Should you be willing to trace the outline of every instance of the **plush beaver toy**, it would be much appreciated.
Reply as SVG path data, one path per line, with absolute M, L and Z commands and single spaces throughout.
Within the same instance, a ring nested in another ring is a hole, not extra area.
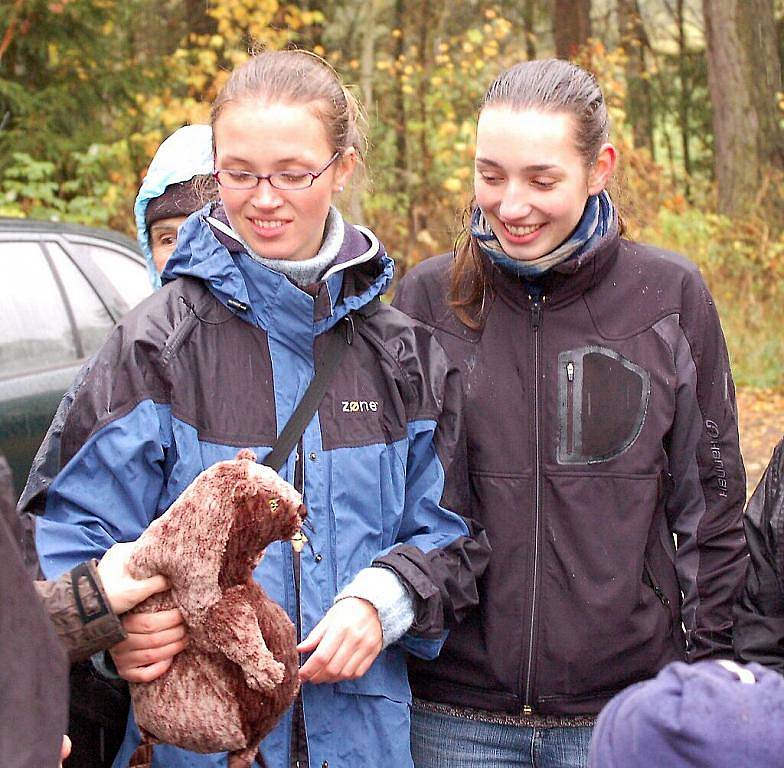
M 144 740 L 130 762 L 131 767 L 151 765 L 152 743 L 165 742 L 199 753 L 228 751 L 230 768 L 250 768 L 262 740 L 295 698 L 299 689 L 295 631 L 285 612 L 253 581 L 252 574 L 269 542 L 290 538 L 299 532 L 305 513 L 300 494 L 271 468 L 257 464 L 251 450 L 240 450 L 235 460 L 217 463 L 200 474 L 162 517 L 153 522 L 140 538 L 130 564 L 131 574 L 140 579 L 160 572 L 170 580 L 172 591 L 151 597 L 134 610 L 144 613 L 178 607 L 187 625 L 190 641 L 163 676 L 150 683 L 130 685 L 134 714 Z

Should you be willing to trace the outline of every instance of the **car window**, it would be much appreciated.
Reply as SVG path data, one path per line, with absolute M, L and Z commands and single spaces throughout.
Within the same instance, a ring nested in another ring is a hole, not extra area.
M 153 292 L 146 267 L 136 260 L 118 251 L 94 245 L 80 244 L 79 247 L 86 250 L 88 254 L 101 269 L 127 303 L 130 309 Z
M 60 291 L 41 247 L 36 242 L 0 242 L 0 267 L 3 277 L 0 281 L 0 377 L 71 362 L 77 358 L 76 345 L 72 329 Z
M 61 280 L 73 314 L 83 348 L 83 353 L 87 356 L 91 355 L 99 348 L 114 325 L 112 318 L 103 303 L 75 264 L 59 245 L 50 243 L 49 252 Z

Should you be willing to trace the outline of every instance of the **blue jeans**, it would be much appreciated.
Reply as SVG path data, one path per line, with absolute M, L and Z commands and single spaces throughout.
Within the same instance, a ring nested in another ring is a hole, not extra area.
M 587 768 L 589 744 L 592 730 L 590 726 L 539 728 L 489 723 L 423 710 L 414 704 L 412 710 L 411 735 L 412 754 L 416 768 L 555 768 Z

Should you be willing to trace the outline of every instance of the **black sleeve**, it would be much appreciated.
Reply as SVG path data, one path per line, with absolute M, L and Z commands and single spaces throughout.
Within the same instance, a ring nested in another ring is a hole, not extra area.
M 410 388 L 420 396 L 414 399 L 437 402 L 440 406 L 433 441 L 437 458 L 444 471 L 443 486 L 440 490 L 440 505 L 461 517 L 467 528 L 467 534 L 456 538 L 448 544 L 425 552 L 418 547 L 402 543 L 373 563 L 394 570 L 414 598 L 415 618 L 410 634 L 423 638 L 437 638 L 449 627 L 462 620 L 471 608 L 478 604 L 479 598 L 477 582 L 489 563 L 490 547 L 484 528 L 470 517 L 466 439 L 463 411 L 463 392 L 459 370 L 451 362 L 429 328 L 419 325 L 415 333 L 420 337 L 419 352 L 401 365 L 417 383 Z M 429 398 L 421 393 L 437 391 L 439 395 Z
M 772 667 L 784 675 L 784 592 L 781 585 L 784 580 L 784 490 L 781 483 L 784 460 L 784 440 L 776 448 L 769 464 L 749 503 L 744 516 L 744 526 L 750 557 L 742 590 L 735 606 L 734 649 L 737 658 L 744 662 L 755 662 Z

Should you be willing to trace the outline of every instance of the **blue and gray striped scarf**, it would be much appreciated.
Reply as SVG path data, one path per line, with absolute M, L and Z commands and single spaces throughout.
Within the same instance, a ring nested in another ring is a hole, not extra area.
M 500 268 L 508 273 L 526 280 L 536 279 L 555 266 L 589 251 L 609 232 L 614 231 L 617 225 L 616 214 L 612 201 L 605 190 L 601 194 L 589 196 L 582 216 L 571 236 L 554 250 L 538 258 L 528 261 L 513 259 L 506 254 L 479 207 L 475 209 L 471 223 L 471 234 L 475 237 L 480 250 L 486 255 Z

